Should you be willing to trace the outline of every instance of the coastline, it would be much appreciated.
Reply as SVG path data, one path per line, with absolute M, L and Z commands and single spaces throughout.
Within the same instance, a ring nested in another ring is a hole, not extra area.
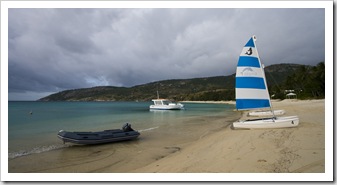
M 235 101 L 181 101 L 181 103 L 209 103 L 212 104 L 210 103 L 219 104 L 228 104 L 235 105 Z
M 181 101 L 181 103 L 204 103 L 213 104 L 211 103 L 216 104 L 226 104 L 235 105 L 236 103 L 236 101 L 232 100 L 228 101 Z M 272 103 L 276 102 L 287 101 L 307 101 L 305 100 L 297 100 L 293 99 L 289 100 L 291 99 L 282 100 L 276 99 L 272 99 L 271 101 Z
M 127 173 L 138 168 L 145 166 L 175 153 L 183 149 L 200 138 L 213 132 L 213 130 L 220 130 L 224 127 L 240 117 L 240 113 L 228 111 L 225 107 L 226 112 L 220 111 L 211 115 L 194 113 L 182 112 L 180 113 L 190 116 L 174 117 L 181 111 L 167 112 L 153 112 L 157 115 L 151 118 L 153 122 L 159 122 L 148 129 L 140 129 L 141 134 L 138 139 L 129 141 L 96 145 L 79 145 L 68 144 L 63 145 L 60 141 L 61 146 L 49 151 L 38 153 L 34 153 L 14 158 L 8 158 L 8 169 L 9 173 L 98 173 Z M 216 106 L 218 108 L 223 106 Z
M 230 117 L 219 116 L 213 117 L 203 117 L 186 120 L 186 126 L 176 136 L 186 135 L 186 137 L 173 137 L 167 134 L 170 130 L 170 126 L 163 128 L 164 132 L 159 132 L 155 129 L 142 133 L 142 137 L 138 140 L 127 143 L 117 143 L 113 145 L 103 145 L 92 147 L 73 147 L 37 154 L 20 157 L 9 161 L 9 172 L 38 173 L 61 173 L 77 172 L 84 173 L 209 173 L 325 173 L 325 100 L 293 100 L 273 101 L 273 108 L 278 109 L 284 109 L 287 115 L 298 115 L 301 123 L 296 128 L 249 130 L 235 130 L 231 129 L 231 123 L 239 118 L 244 119 L 246 112 L 237 112 Z M 197 127 L 191 127 L 189 123 L 201 122 Z M 228 101 L 215 102 L 208 101 L 204 103 L 233 103 Z M 159 142 L 158 138 L 165 138 Z

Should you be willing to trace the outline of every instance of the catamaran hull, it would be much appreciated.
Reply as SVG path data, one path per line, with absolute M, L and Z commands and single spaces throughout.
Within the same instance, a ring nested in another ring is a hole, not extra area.
M 285 111 L 283 110 L 273 110 L 273 112 L 271 111 L 257 111 L 249 112 L 248 115 L 251 116 L 260 117 L 269 116 L 273 116 L 273 115 L 277 116 L 285 114 Z M 273 113 L 274 111 L 274 115 Z
M 282 117 L 270 118 L 266 118 L 250 120 L 240 120 L 236 122 L 233 123 L 233 127 L 235 128 L 250 129 L 265 129 L 276 128 L 280 128 L 297 127 L 299 123 L 299 118 L 296 116 L 291 116 L 287 117 Z

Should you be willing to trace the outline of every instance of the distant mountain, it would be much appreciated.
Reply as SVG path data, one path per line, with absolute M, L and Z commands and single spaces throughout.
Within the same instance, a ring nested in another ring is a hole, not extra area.
M 199 78 L 166 80 L 139 85 L 131 87 L 123 87 L 103 86 L 88 88 L 68 90 L 53 94 L 43 98 L 39 99 L 39 101 L 137 101 L 148 101 L 157 97 L 157 90 L 158 90 L 161 98 L 173 99 L 178 101 L 187 100 L 198 100 L 202 101 L 207 100 L 235 100 L 235 91 L 234 87 L 235 81 L 235 74 L 227 76 L 222 76 Z M 289 75 L 293 75 L 297 69 L 304 65 L 292 64 L 275 64 L 265 68 L 265 72 L 267 80 L 268 86 L 277 86 L 284 83 Z

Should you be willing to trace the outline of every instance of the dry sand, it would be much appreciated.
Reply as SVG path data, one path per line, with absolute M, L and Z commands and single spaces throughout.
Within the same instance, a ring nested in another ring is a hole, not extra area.
M 165 136 L 165 132 L 159 133 L 154 130 L 143 134 L 139 141 L 128 143 L 118 143 L 114 145 L 105 145 L 94 147 L 73 147 L 19 158 L 9 161 L 9 172 L 60 172 L 109 173 L 113 172 L 132 173 L 238 173 L 325 173 L 325 100 L 308 100 L 304 101 L 290 100 L 273 102 L 274 109 L 284 109 L 287 115 L 298 115 L 301 123 L 295 128 L 248 130 L 233 130 L 229 120 L 239 118 L 240 114 L 235 115 L 225 121 L 224 117 L 206 118 L 199 120 L 189 120 L 193 122 L 198 121 L 202 123 L 199 127 L 190 127 L 187 134 L 183 129 L 177 136 L 168 140 L 158 141 L 158 138 L 173 137 Z M 191 135 L 190 138 L 180 138 L 179 135 Z M 211 129 L 201 125 L 213 124 Z M 170 132 L 168 126 L 166 132 Z M 243 117 L 247 114 L 242 112 Z M 224 103 L 234 103 L 232 102 L 220 102 Z
M 309 173 L 307 172 L 321 173 L 325 173 L 325 111 L 324 100 L 310 100 L 304 101 L 288 100 L 277 102 L 273 102 L 274 109 L 284 109 L 287 115 L 298 115 L 300 119 L 300 125 L 296 128 L 272 129 L 250 130 L 233 130 L 229 127 L 223 129 L 200 138 L 199 140 L 175 153 L 141 168 L 131 171 L 134 172 L 179 172 L 199 172 L 204 173 L 211 172 L 236 173 L 293 172 L 298 172 Z

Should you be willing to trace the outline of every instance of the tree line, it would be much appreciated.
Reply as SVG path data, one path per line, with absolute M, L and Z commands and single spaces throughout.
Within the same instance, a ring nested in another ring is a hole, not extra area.
M 296 94 L 296 99 L 320 99 L 325 98 L 325 62 L 320 62 L 315 66 L 311 66 L 303 65 L 296 69 L 293 74 L 288 76 L 283 84 L 279 85 L 281 86 L 276 85 L 269 87 L 270 91 L 270 94 L 274 95 L 273 99 L 274 98 L 283 99 L 287 98 L 287 93 L 292 93 Z
M 188 79 L 167 80 L 149 83 L 132 87 L 119 87 L 107 86 L 68 90 L 53 94 L 40 99 L 39 101 L 136 101 L 149 101 L 157 96 L 156 91 L 159 91 L 160 98 L 166 98 L 178 101 L 188 100 L 193 101 L 222 101 L 235 100 L 235 74 L 231 74 L 233 75 Z M 298 99 L 316 99 L 325 97 L 325 66 L 324 62 L 320 62 L 315 66 L 311 66 L 295 64 L 277 64 L 266 67 L 265 70 L 268 87 L 270 95 L 275 99 L 285 99 L 288 92 L 287 89 L 296 94 Z

